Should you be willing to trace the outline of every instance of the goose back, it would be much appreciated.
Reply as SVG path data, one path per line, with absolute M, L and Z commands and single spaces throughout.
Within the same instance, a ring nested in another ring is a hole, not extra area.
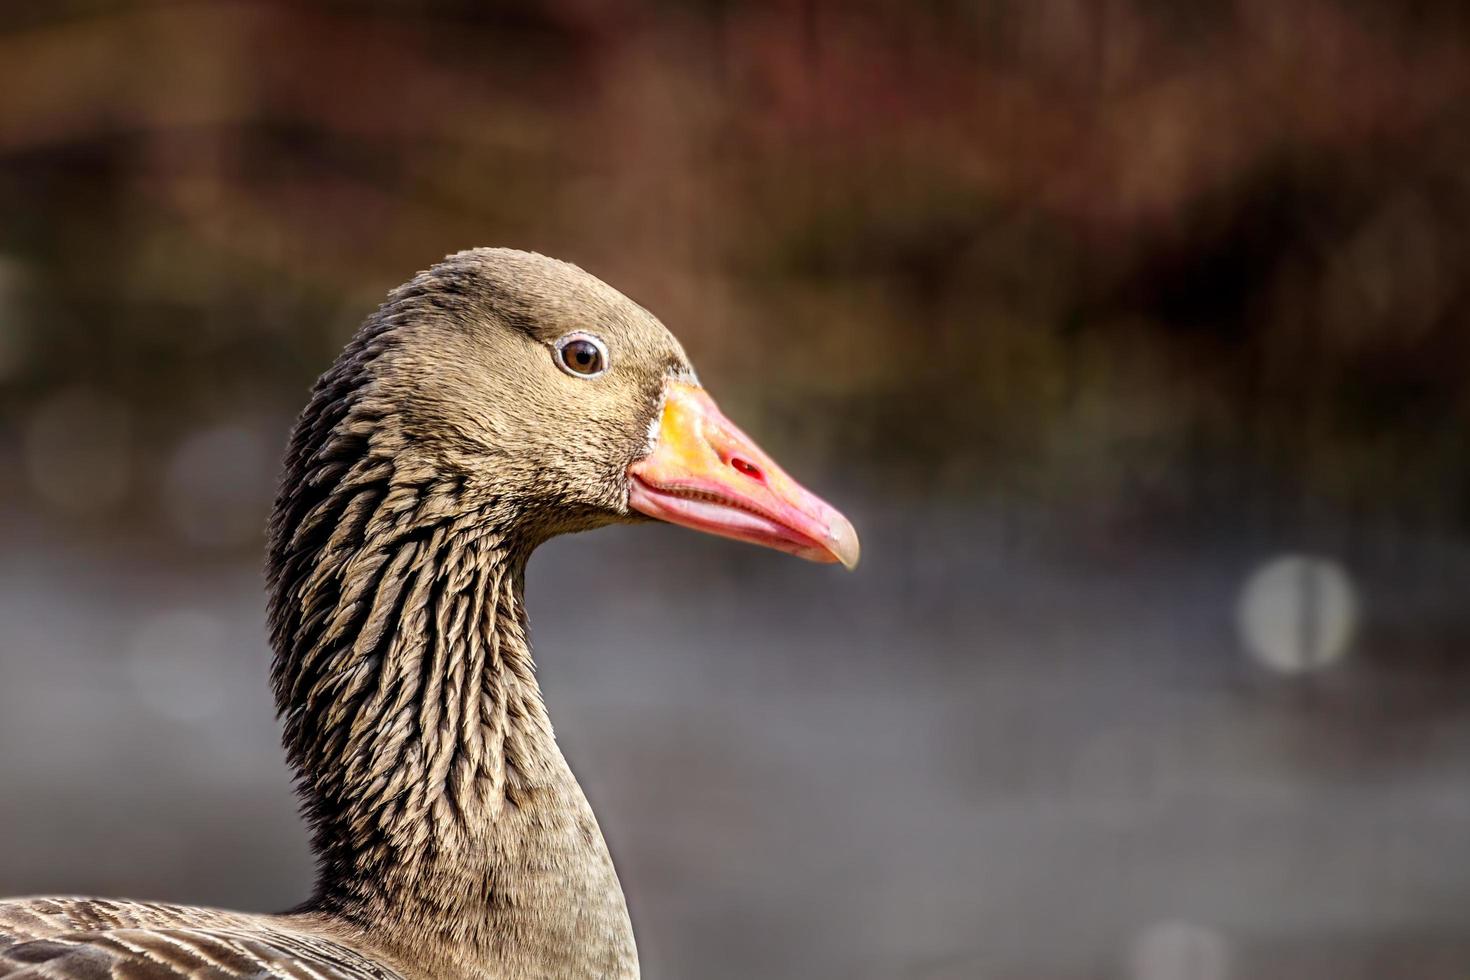
M 4 980 L 251 980 L 280 977 L 295 980 L 409 980 L 409 976 L 392 968 L 380 953 L 370 960 L 355 948 L 330 936 L 333 925 L 303 917 L 250 915 L 215 909 L 102 899 L 38 898 L 0 902 L 0 977 Z M 354 945 L 360 948 L 366 937 L 354 937 Z

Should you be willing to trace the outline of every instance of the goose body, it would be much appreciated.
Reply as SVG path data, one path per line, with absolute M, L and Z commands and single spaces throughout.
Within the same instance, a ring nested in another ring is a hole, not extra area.
M 7 980 L 267 980 L 516 980 L 638 977 L 637 948 L 617 874 L 593 813 L 557 745 L 536 681 L 523 596 L 525 563 L 536 546 L 552 536 L 615 522 L 659 519 L 825 561 L 856 562 L 857 538 L 842 516 L 794 482 L 720 413 L 699 385 L 679 344 L 651 314 L 577 267 L 521 251 L 480 249 L 454 255 L 393 292 L 319 381 L 293 432 L 271 521 L 268 566 L 274 691 L 319 866 L 315 895 L 294 911 L 273 916 L 106 899 L 44 898 L 0 902 L 0 978 Z

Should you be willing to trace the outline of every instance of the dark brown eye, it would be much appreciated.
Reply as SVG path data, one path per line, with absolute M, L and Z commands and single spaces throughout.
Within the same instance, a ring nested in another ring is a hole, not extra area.
M 568 373 L 578 377 L 592 377 L 600 374 L 607 369 L 607 352 L 600 340 L 588 334 L 576 333 L 563 338 L 557 344 L 557 356 L 559 365 Z

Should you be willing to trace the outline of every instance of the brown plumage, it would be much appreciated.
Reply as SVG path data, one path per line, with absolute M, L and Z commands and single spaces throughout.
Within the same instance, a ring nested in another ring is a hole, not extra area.
M 553 535 L 641 517 L 630 505 L 630 483 L 673 423 L 670 398 L 701 398 L 681 346 L 651 314 L 575 266 L 512 250 L 476 250 L 451 257 L 392 293 L 316 386 L 291 438 L 270 528 L 268 571 L 275 696 L 319 863 L 316 894 L 293 913 L 270 915 L 93 899 L 33 899 L 0 903 L 0 978 L 33 980 L 233 978 L 630 978 L 639 975 L 633 935 L 616 872 L 591 809 L 557 746 L 535 677 L 522 594 L 526 561 L 534 547 Z M 856 561 L 851 527 L 804 493 L 730 426 L 708 404 L 705 428 L 738 447 L 740 480 L 757 480 L 714 519 L 697 485 L 641 483 L 645 512 L 825 560 Z M 609 354 L 604 372 L 580 378 L 558 346 L 581 330 L 593 334 Z

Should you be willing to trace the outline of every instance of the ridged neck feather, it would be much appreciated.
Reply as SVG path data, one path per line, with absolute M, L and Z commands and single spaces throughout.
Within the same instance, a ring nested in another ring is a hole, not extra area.
M 526 558 L 538 539 L 514 493 L 474 486 L 426 460 L 378 389 L 379 362 L 399 343 L 393 317 L 379 313 L 320 381 L 293 434 L 272 522 L 268 568 L 275 696 L 321 867 L 314 909 L 352 920 L 406 948 L 434 934 L 472 965 L 496 963 L 510 975 L 635 976 L 636 960 L 622 895 L 595 820 L 556 745 L 533 671 L 522 590 Z M 576 957 L 548 967 L 550 955 Z

